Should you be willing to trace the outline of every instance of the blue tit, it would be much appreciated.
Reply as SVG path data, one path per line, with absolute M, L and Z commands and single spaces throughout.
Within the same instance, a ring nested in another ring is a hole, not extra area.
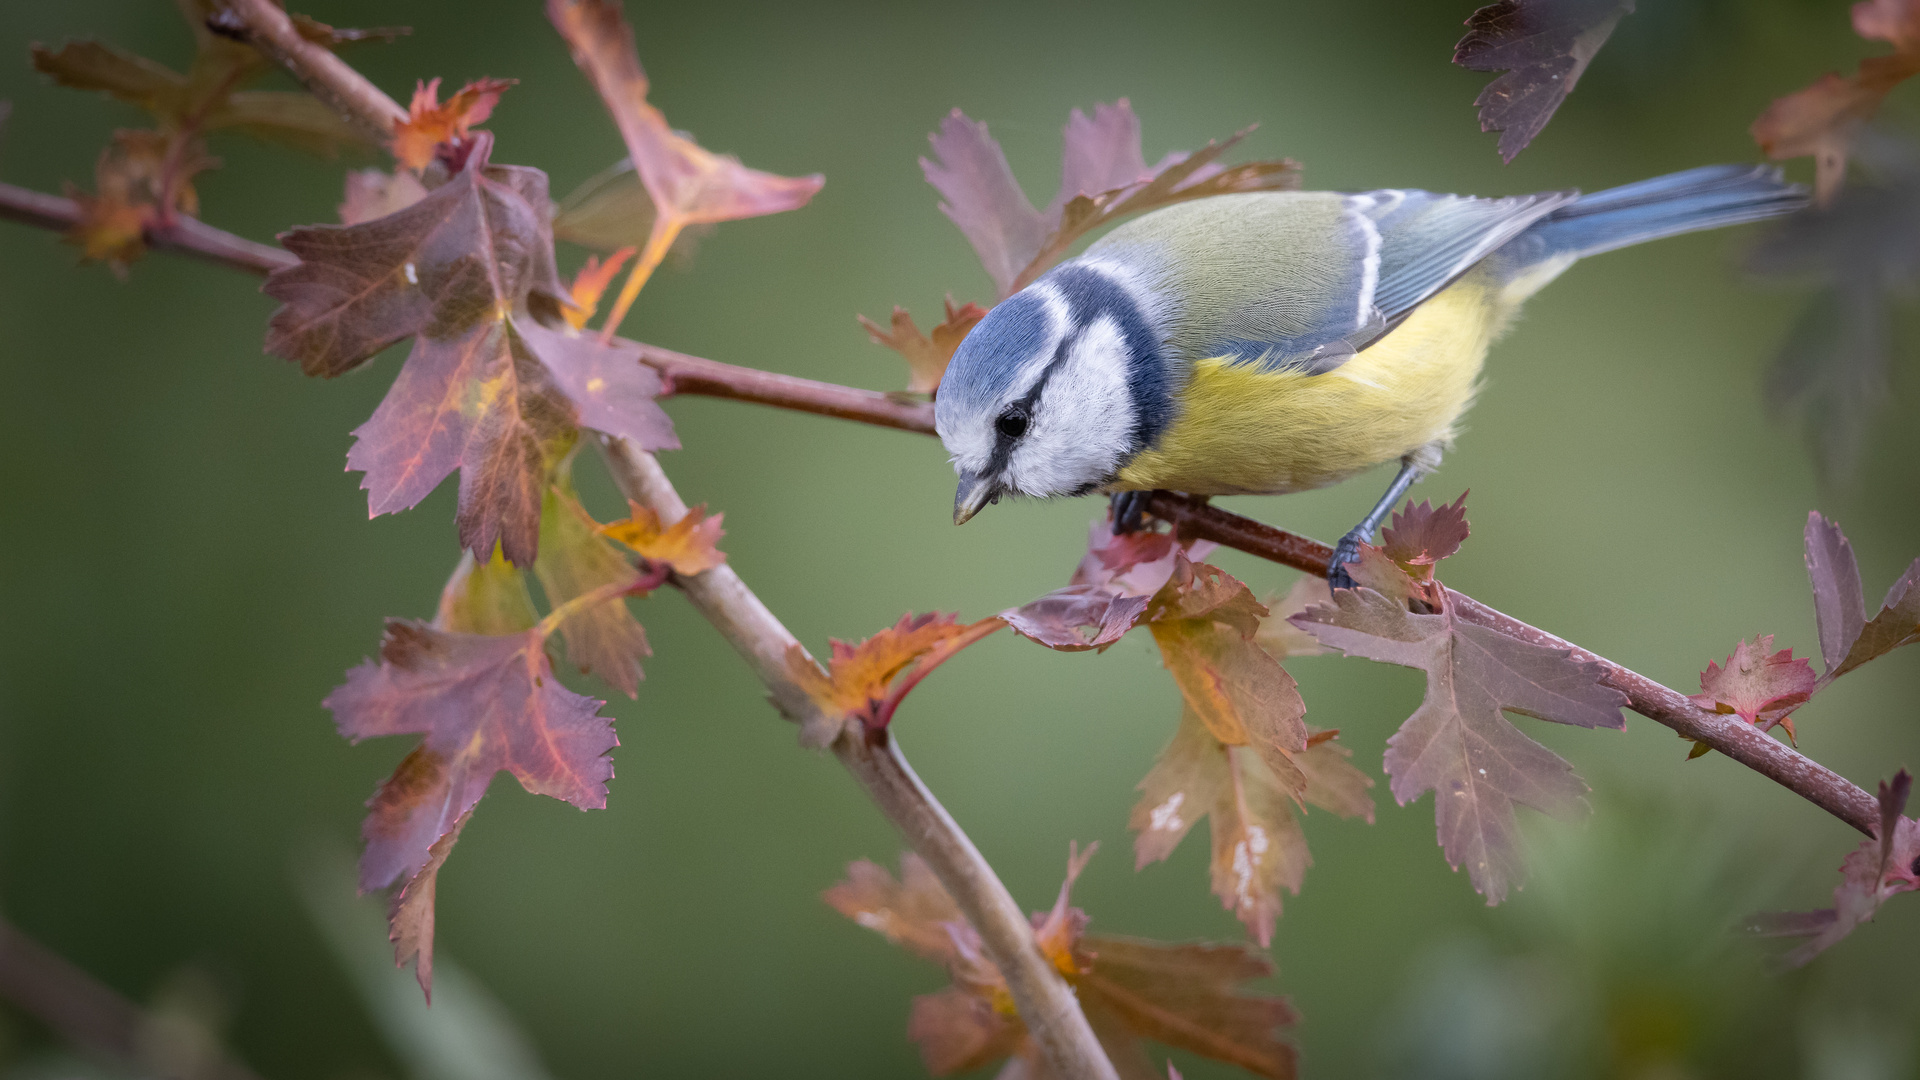
M 953 515 L 960 524 L 1003 495 L 1042 497 L 1104 493 L 1114 496 L 1117 528 L 1135 525 L 1146 494 L 1161 488 L 1201 495 L 1280 494 L 1325 487 L 1391 460 L 1402 464 L 1385 496 L 1341 542 L 1329 577 L 1345 585 L 1343 569 L 1409 486 L 1437 466 L 1473 396 L 1485 354 L 1524 301 L 1582 257 L 1675 234 L 1765 219 L 1803 207 L 1806 193 L 1766 167 L 1714 165 L 1585 195 L 1569 190 L 1502 199 L 1403 191 L 1231 193 L 1167 207 L 1130 221 L 992 309 L 961 344 L 937 389 L 935 423 L 960 478 Z

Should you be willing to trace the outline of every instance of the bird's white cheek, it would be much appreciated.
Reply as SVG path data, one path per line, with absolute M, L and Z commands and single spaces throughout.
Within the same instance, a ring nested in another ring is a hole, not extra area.
M 936 416 L 936 429 L 957 472 L 972 474 L 978 474 L 987 467 L 994 449 L 993 439 L 983 431 L 972 430 L 969 426 L 958 422 L 944 422 Z M 974 426 L 988 430 L 984 424 Z
M 1018 490 L 1036 496 L 1064 494 L 1107 479 L 1130 451 L 1135 418 L 1128 383 L 1128 365 L 1124 338 L 1113 321 L 1103 318 L 1085 330 L 1067 361 L 1057 366 L 1045 387 L 1033 426 L 1015 449 L 1010 461 L 1009 478 Z

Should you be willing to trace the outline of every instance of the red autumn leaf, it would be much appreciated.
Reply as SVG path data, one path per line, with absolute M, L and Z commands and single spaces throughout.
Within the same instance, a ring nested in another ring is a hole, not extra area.
M 940 207 L 969 240 L 1003 298 L 1019 290 L 1057 261 L 1080 237 L 1123 216 L 1190 199 L 1231 192 L 1290 188 L 1298 185 L 1298 166 L 1290 161 L 1259 162 L 1223 169 L 1214 162 L 1246 133 L 1188 155 L 1173 153 L 1149 169 L 1141 152 L 1139 122 L 1124 99 L 1113 106 L 1098 105 L 1091 120 L 1074 109 L 1063 133 L 1062 185 L 1045 212 L 1035 210 L 1013 176 L 1002 151 L 983 123 L 972 121 L 956 109 L 929 138 L 936 160 L 921 159 L 923 173 L 944 199 Z
M 616 124 L 655 211 L 649 238 L 603 329 L 602 337 L 609 339 L 645 281 L 686 227 L 782 212 L 804 206 L 825 182 L 820 175 L 790 178 L 748 168 L 732 156 L 712 153 L 670 127 L 662 113 L 648 101 L 649 81 L 639 61 L 632 34 L 615 0 L 546 0 L 547 16 L 569 45 L 574 60 L 593 83 Z
M 1429 790 L 1436 792 L 1437 837 L 1452 866 L 1466 865 L 1475 888 L 1494 905 L 1525 875 L 1514 808 L 1519 803 L 1560 817 L 1584 814 L 1587 788 L 1563 759 L 1522 734 L 1501 714 L 1505 711 L 1582 727 L 1623 728 L 1624 694 L 1600 683 L 1601 666 L 1573 660 L 1566 651 L 1542 647 L 1456 620 L 1448 603 L 1436 614 L 1412 614 L 1403 600 L 1362 586 L 1334 591 L 1332 602 L 1291 617 L 1294 623 L 1327 645 L 1352 655 L 1424 670 L 1426 677 L 1425 701 L 1389 740 L 1385 764 L 1395 799 L 1403 805 Z M 1397 575 L 1398 569 L 1381 557 L 1386 568 Z
M 557 469 L 543 500 L 539 550 L 532 567 L 553 607 L 632 578 L 635 571 L 617 549 L 597 532 L 597 526 L 579 504 L 571 481 L 570 459 Z M 561 626 L 569 660 L 583 672 L 592 672 L 629 697 L 635 697 L 642 674 L 640 660 L 652 654 L 645 635 L 622 597 L 612 597 L 567 619 Z
M 437 889 L 437 875 L 472 815 L 471 808 L 456 820 L 451 828 L 431 846 L 426 864 L 394 892 L 389 912 L 390 940 L 395 945 L 395 965 L 402 968 L 410 961 L 415 962 L 416 978 L 430 1004 L 431 1000 L 434 947 L 436 924 L 435 900 Z
M 1104 650 L 1142 620 L 1151 599 L 1175 572 L 1175 545 L 1169 533 L 1141 531 L 1115 536 L 1108 521 L 1098 519 L 1090 527 L 1088 550 L 1067 586 L 1019 607 L 1002 612 L 1000 617 L 1019 634 L 1054 649 L 1066 651 Z M 1217 546 L 1203 541 L 1182 546 L 1182 558 L 1202 559 Z
M 83 259 L 106 262 L 116 275 L 124 276 L 128 265 L 144 252 L 146 230 L 179 214 L 192 215 L 198 212 L 198 200 L 191 178 L 218 163 L 206 155 L 201 141 L 190 134 L 119 130 L 95 163 L 95 190 L 91 195 L 67 184 L 66 194 L 78 204 L 81 217 L 65 238 L 82 249 Z
M 1188 707 L 1173 738 L 1138 787 L 1141 794 L 1128 822 L 1135 835 L 1136 869 L 1168 857 L 1191 827 L 1205 816 L 1212 821 L 1212 890 L 1264 948 L 1269 944 L 1281 907 L 1282 888 L 1297 895 L 1310 860 L 1294 806 L 1300 801 L 1372 822 L 1373 805 L 1366 792 L 1373 782 L 1346 761 L 1350 753 L 1327 738 L 1314 740 L 1293 760 L 1306 782 L 1296 791 L 1283 787 L 1255 753 L 1223 744 Z
M 934 328 L 930 337 L 920 331 L 906 310 L 896 306 L 891 317 L 891 327 L 885 330 L 864 316 L 857 317 L 874 343 L 887 346 L 905 358 L 909 367 L 908 393 L 933 394 L 960 343 L 975 324 L 985 317 L 987 310 L 972 302 L 956 307 L 950 297 L 945 301 L 946 319 Z
M 698 574 L 726 562 L 726 556 L 715 547 L 724 532 L 721 527 L 723 515 L 705 515 L 705 504 L 690 509 L 684 517 L 670 526 L 663 526 L 658 516 L 649 508 L 630 501 L 630 518 L 598 526 L 602 534 L 626 546 L 645 558 L 670 565 L 675 572 L 684 575 Z
M 402 171 L 391 173 L 372 168 L 349 171 L 346 176 L 343 201 L 337 210 L 343 225 L 355 225 L 385 217 L 417 202 L 427 194 L 426 189 L 413 173 Z
M 342 735 L 353 741 L 385 735 L 420 734 L 423 738 L 369 802 L 360 878 L 363 891 L 403 884 L 395 909 L 394 938 L 426 962 L 418 972 L 424 989 L 430 985 L 431 915 L 419 911 L 454 835 L 498 771 L 510 771 L 528 791 L 564 799 L 583 809 L 604 807 L 612 766 L 608 752 L 618 744 L 610 721 L 598 714 L 604 702 L 570 692 L 555 677 L 545 648 L 547 639 L 569 617 L 621 594 L 631 583 L 621 582 L 558 607 L 545 619 L 519 634 L 485 635 L 445 629 L 412 620 L 389 620 L 379 659 L 357 666 L 325 700 Z
M 1806 561 L 1813 590 L 1822 654 L 1826 671 L 1820 680 L 1823 684 L 1898 647 L 1920 641 L 1920 559 L 1915 560 L 1889 590 L 1878 613 L 1869 621 L 1866 617 L 1862 587 L 1852 547 L 1837 525 L 1812 512 L 1806 530 Z
M 955 616 L 933 613 L 917 616 L 908 613 L 894 625 L 855 645 L 832 639 L 829 664 L 826 672 L 797 644 L 790 647 L 787 657 L 789 673 L 821 710 L 830 729 L 803 731 L 802 740 L 812 746 L 829 745 L 838 735 L 841 722 L 858 719 L 868 730 L 884 729 L 908 692 L 945 660 L 1004 625 L 996 616 L 971 624 L 958 624 Z
M 1137 939 L 1084 934 L 1088 917 L 1068 902 L 1071 885 L 1095 846 L 1071 855 L 1067 878 L 1051 911 L 1033 914 L 1036 944 L 1073 987 L 1084 1014 L 1120 1076 L 1132 1078 L 1160 1075 L 1141 1044 L 1145 1039 L 1239 1066 L 1259 1076 L 1279 1079 L 1295 1076 L 1296 1052 L 1276 1033 L 1298 1021 L 1286 999 L 1246 993 L 1243 984 L 1273 973 L 1266 956 L 1242 946 L 1195 944 L 1171 945 Z M 902 882 L 897 883 L 880 867 L 864 861 L 849 867 L 849 879 L 826 893 L 829 903 L 855 921 L 947 967 L 953 986 L 915 999 L 908 1029 L 930 1073 L 940 1077 L 1010 1059 L 1016 1076 L 1049 1077 L 1037 1047 L 1014 1010 L 1004 977 L 983 954 L 979 935 L 915 855 L 902 857 Z
M 1487 86 L 1475 100 L 1482 131 L 1502 131 L 1497 149 L 1508 163 L 1542 131 L 1621 19 L 1635 9 L 1635 0 L 1502 0 L 1474 11 L 1466 24 L 1470 30 L 1456 45 L 1453 62 L 1470 70 L 1506 72 Z
M 563 313 L 568 325 L 577 330 L 583 329 L 598 308 L 601 298 L 623 264 L 634 255 L 635 249 L 629 246 L 620 248 L 609 254 L 604 261 L 593 255 L 589 256 L 569 287 L 572 305 Z
M 418 173 L 432 162 L 443 146 L 457 153 L 471 136 L 471 128 L 486 121 L 505 90 L 518 81 L 485 78 L 469 82 L 444 103 L 438 101 L 439 77 L 427 82 L 418 82 L 410 106 L 408 119 L 396 125 L 389 149 L 398 163 Z
M 639 363 L 637 347 L 609 345 L 546 327 L 530 315 L 531 302 L 557 312 L 568 295 L 554 273 L 546 179 L 538 170 L 489 164 L 491 137 L 477 133 L 466 167 L 420 201 L 380 219 L 351 226 L 317 226 L 290 231 L 281 241 L 303 261 L 270 275 L 263 290 L 284 303 L 270 321 L 267 350 L 300 363 L 308 374 L 331 376 L 353 369 L 387 346 L 413 335 L 414 349 L 379 408 L 357 431 L 348 466 L 363 472 L 371 514 L 388 513 L 414 506 L 457 467 L 461 474 L 457 520 L 463 547 L 489 555 L 497 540 L 517 566 L 534 561 L 546 466 L 572 442 L 575 424 L 634 439 L 647 448 L 677 447 L 667 415 L 652 401 L 660 389 L 657 373 Z
M 1418 580 L 1431 579 L 1433 565 L 1455 553 L 1470 533 L 1464 510 L 1465 492 L 1454 502 L 1435 507 L 1428 500 L 1415 504 L 1410 499 L 1404 509 L 1394 512 L 1387 527 L 1382 530 L 1380 550 L 1389 558 Z
M 1298 795 L 1306 781 L 1293 757 L 1306 749 L 1305 707 L 1293 679 L 1273 656 L 1253 641 L 1267 609 L 1257 603 L 1246 586 L 1216 568 L 1177 556 L 1174 573 L 1153 599 L 1147 617 L 1149 627 L 1186 704 L 1220 743 L 1253 748 L 1287 794 Z
M 1791 649 L 1772 651 L 1773 635 L 1760 635 L 1751 642 L 1742 640 L 1723 666 L 1712 662 L 1700 677 L 1702 692 L 1690 699 L 1704 708 L 1737 715 L 1765 730 L 1783 722 L 1792 731 L 1788 715 L 1811 696 L 1818 680 L 1806 658 L 1793 658 Z
M 1830 200 L 1843 182 L 1850 147 L 1861 126 L 1873 117 L 1890 90 L 1920 72 L 1920 7 L 1909 0 L 1865 0 L 1852 6 L 1853 29 L 1863 38 L 1887 41 L 1896 47 L 1893 54 L 1864 59 L 1852 77 L 1827 73 L 1805 88 L 1775 100 L 1751 125 L 1750 133 L 1767 157 L 1778 161 L 1809 155 L 1816 157 L 1816 198 L 1823 204 Z
M 1784 967 L 1799 967 L 1843 939 L 1862 923 L 1871 920 L 1881 905 L 1897 893 L 1920 891 L 1920 822 L 1902 815 L 1911 789 L 1912 777 L 1902 769 L 1891 783 L 1881 781 L 1878 794 L 1881 816 L 1877 835 L 1865 841 L 1846 857 L 1841 867 L 1842 881 L 1834 890 L 1835 907 L 1802 913 L 1768 912 L 1750 917 L 1748 930 L 1763 937 L 1804 937 L 1810 939 L 1779 959 Z

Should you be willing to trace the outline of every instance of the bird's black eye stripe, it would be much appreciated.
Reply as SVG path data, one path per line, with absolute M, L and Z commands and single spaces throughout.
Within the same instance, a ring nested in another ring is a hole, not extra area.
M 1021 404 L 1015 403 L 1000 414 L 995 423 L 996 430 L 1007 439 L 1018 439 L 1026 432 L 1029 421 L 1029 414 Z

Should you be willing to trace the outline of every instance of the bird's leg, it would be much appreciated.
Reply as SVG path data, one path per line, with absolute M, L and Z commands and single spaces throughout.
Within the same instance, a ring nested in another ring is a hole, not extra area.
M 1370 541 L 1380 524 L 1407 490 L 1432 468 L 1433 459 L 1422 451 L 1403 457 L 1401 467 L 1386 491 L 1363 520 L 1342 537 L 1336 546 L 1327 571 L 1327 580 L 1332 588 L 1352 588 L 1355 584 L 1343 567 L 1358 558 L 1360 544 Z
M 1137 531 L 1142 527 L 1146 507 L 1152 496 L 1153 491 L 1118 491 L 1110 496 L 1111 531 L 1117 536 Z

